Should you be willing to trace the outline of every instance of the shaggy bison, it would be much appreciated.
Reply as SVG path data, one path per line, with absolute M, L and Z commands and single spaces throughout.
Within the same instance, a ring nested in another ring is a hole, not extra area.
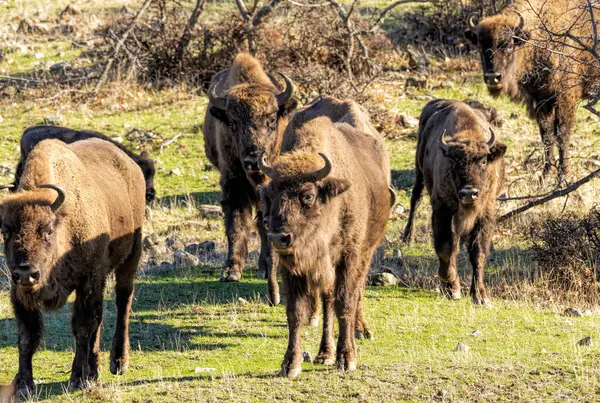
M 410 244 L 413 237 L 415 214 L 425 185 L 429 194 L 432 207 L 432 224 L 435 249 L 439 259 L 439 276 L 445 287 L 444 291 L 453 299 L 461 298 L 460 284 L 457 271 L 457 260 L 460 238 L 465 237 L 473 274 L 470 294 L 474 303 L 483 304 L 489 302 L 484 282 L 484 269 L 495 227 L 496 215 L 496 200 L 503 186 L 504 174 L 503 156 L 507 147 L 498 141 L 483 112 L 458 101 L 434 100 L 425 105 L 420 117 L 416 158 L 416 177 L 411 198 L 410 212 L 403 239 Z
M 127 154 L 132 159 L 138 164 L 145 178 L 146 190 L 146 201 L 151 202 L 155 199 L 156 193 L 154 186 L 154 181 L 155 169 L 153 160 L 149 158 L 147 153 L 143 152 L 139 155 L 132 152 L 122 145 L 112 140 L 103 134 L 93 131 L 80 131 L 62 127 L 41 125 L 28 128 L 23 132 L 20 143 L 20 159 L 16 171 L 13 190 L 18 189 L 21 176 L 23 172 L 25 162 L 29 154 L 37 144 L 46 139 L 57 139 L 68 144 L 78 141 L 94 138 L 98 138 L 110 142 Z
M 18 327 L 19 367 L 15 380 L 16 386 L 23 391 L 33 391 L 32 357 L 39 347 L 44 330 L 42 311 L 55 311 L 63 306 L 72 292 L 77 292 L 73 308 L 72 329 L 75 339 L 75 355 L 71 370 L 70 385 L 76 388 L 85 386 L 97 378 L 103 306 L 103 295 L 108 275 L 114 272 L 116 281 L 117 322 L 110 357 L 110 369 L 113 374 L 122 374 L 127 368 L 129 352 L 128 322 L 134 287 L 134 277 L 142 250 L 141 237 L 145 211 L 143 176 L 139 167 L 123 152 L 111 143 L 98 139 L 91 139 L 68 144 L 55 140 L 43 140 L 31 151 L 24 165 L 17 191 L 4 199 L 0 207 L 6 261 L 12 278 L 11 299 Z
M 520 0 L 506 7 L 500 14 L 488 17 L 476 22 L 476 14 L 469 16 L 465 35 L 471 42 L 479 47 L 484 80 L 490 93 L 495 96 L 506 94 L 516 101 L 526 101 L 529 115 L 537 121 L 545 151 L 544 175 L 550 173 L 555 165 L 554 145 L 559 145 L 559 176 L 560 182 L 568 172 L 569 140 L 575 120 L 575 114 L 578 101 L 591 95 L 598 76 L 600 69 L 590 53 L 581 49 L 587 41 L 591 41 L 594 22 L 582 12 L 585 0 L 556 0 L 551 2 L 539 0 Z M 580 44 L 571 43 L 569 39 L 552 40 L 542 26 L 559 33 L 569 32 L 580 40 Z
M 272 180 L 264 191 L 268 200 L 268 235 L 278 256 L 284 284 L 288 293 L 287 310 L 289 341 L 280 374 L 294 379 L 301 371 L 302 356 L 300 326 L 307 322 L 313 303 L 320 293 L 323 306 L 323 334 L 316 362 L 330 364 L 336 362 L 339 369 L 354 370 L 356 366 L 355 328 L 362 320 L 362 297 L 373 251 L 381 240 L 393 200 L 393 194 L 390 190 L 390 171 L 388 157 L 381 137 L 361 115 L 362 108 L 350 101 L 340 101 L 330 98 L 323 98 L 295 115 L 286 129 L 282 145 L 282 154 L 271 166 L 261 158 L 261 170 Z M 334 311 L 339 321 L 340 332 L 336 351 L 334 347 Z M 348 123 L 333 123 L 344 120 Z
M 287 115 L 297 104 L 293 98 L 294 86 L 290 79 L 283 75 L 286 85 L 283 91 L 279 89 L 275 80 L 264 72 L 259 62 L 248 54 L 240 54 L 235 59 L 231 68 L 218 73 L 213 77 L 209 90 L 209 102 L 203 128 L 206 155 L 212 164 L 219 169 L 221 176 L 221 203 L 224 214 L 228 248 L 227 259 L 221 277 L 221 281 L 239 281 L 248 253 L 248 237 L 251 231 L 253 205 L 257 210 L 257 225 L 261 238 L 261 251 L 259 261 L 259 273 L 269 277 L 269 294 L 272 303 L 276 304 L 280 301 L 276 278 L 276 262 L 273 258 L 261 216 L 260 201 L 257 186 L 263 184 L 265 179 L 258 166 L 259 155 L 265 154 L 270 160 L 279 154 L 282 135 L 287 123 Z

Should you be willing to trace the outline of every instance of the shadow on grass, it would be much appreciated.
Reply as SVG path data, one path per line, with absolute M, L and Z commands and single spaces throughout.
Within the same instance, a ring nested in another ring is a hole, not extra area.
M 168 207 L 191 206 L 196 206 L 202 204 L 207 204 L 220 205 L 220 192 L 216 191 L 206 191 L 204 192 L 197 192 L 163 197 L 157 198 L 155 203 Z
M 414 170 L 398 170 L 392 169 L 391 174 L 392 185 L 396 189 L 408 190 L 412 189 L 414 182 Z

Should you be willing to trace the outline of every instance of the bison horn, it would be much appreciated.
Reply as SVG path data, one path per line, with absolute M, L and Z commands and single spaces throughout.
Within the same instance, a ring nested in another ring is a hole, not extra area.
M 327 156 L 321 153 L 318 154 L 321 156 L 325 163 L 324 167 L 314 172 L 313 172 L 309 175 L 311 180 L 316 182 L 322 180 L 328 176 L 332 169 L 332 165 L 331 162 Z
M 14 188 L 14 185 L 12 184 L 8 184 L 6 185 L 2 185 L 0 186 L 0 190 Z
M 517 26 L 516 25 L 516 29 L 521 30 L 523 29 L 524 25 L 524 20 L 523 16 L 519 13 L 518 15 L 519 17 L 519 22 Z
M 278 74 L 284 79 L 286 85 L 285 90 L 281 93 L 276 95 L 277 102 L 278 106 L 284 106 L 287 102 L 291 100 L 294 94 L 294 85 L 291 79 L 283 73 L 279 72 Z
M 478 13 L 474 12 L 476 13 L 472 13 L 468 16 L 467 21 L 469 29 L 473 30 L 476 26 L 475 19 L 478 15 Z
M 272 179 L 275 175 L 275 170 L 266 164 L 264 153 L 258 161 L 259 170 L 260 169 L 263 173 L 264 175 Z
M 491 149 L 494 145 L 496 141 L 496 137 L 494 132 L 492 128 L 490 126 L 490 130 L 491 136 L 487 143 L 486 143 L 489 148 Z
M 227 109 L 227 98 L 218 96 L 216 89 L 218 85 L 221 81 L 217 81 L 210 89 L 207 95 L 208 95 L 209 101 L 212 105 L 214 107 L 218 109 L 225 110 Z
M 58 186 L 51 184 L 42 184 L 44 185 L 39 185 L 38 188 L 44 188 L 51 189 L 55 190 L 58 194 L 58 196 L 54 202 L 52 203 L 50 207 L 52 212 L 55 213 L 61 208 L 65 200 L 66 196 L 64 189 Z
M 446 142 L 445 139 L 445 135 L 446 131 L 445 128 L 440 137 L 440 142 L 441 142 L 440 146 L 444 152 L 448 152 L 449 150 L 449 146 Z

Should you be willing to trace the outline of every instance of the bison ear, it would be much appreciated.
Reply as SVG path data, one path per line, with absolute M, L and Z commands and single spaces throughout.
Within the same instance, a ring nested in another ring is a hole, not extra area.
M 530 32 L 529 31 L 525 31 L 518 28 L 515 28 L 515 30 L 513 34 L 513 39 L 515 46 L 519 46 L 530 40 L 531 36 Z
M 348 190 L 350 186 L 350 182 L 345 179 L 325 178 L 319 186 L 320 194 L 326 199 L 338 196 Z
M 487 159 L 491 162 L 501 157 L 506 153 L 507 147 L 504 143 L 496 142 L 492 148 L 490 149 L 490 153 Z
M 215 118 L 221 122 L 226 125 L 229 125 L 229 119 L 228 119 L 226 111 L 222 109 L 212 106 L 210 107 L 209 113 Z
M 279 117 L 287 116 L 297 108 L 298 102 L 296 98 L 292 98 L 291 100 L 280 106 L 277 113 Z
M 473 45 L 478 45 L 478 41 L 477 36 L 472 30 L 468 29 L 464 31 L 464 35 L 468 41 L 469 40 Z

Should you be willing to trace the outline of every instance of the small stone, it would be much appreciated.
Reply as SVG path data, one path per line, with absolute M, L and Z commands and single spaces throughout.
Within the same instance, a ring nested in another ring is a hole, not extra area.
M 214 241 L 204 241 L 204 242 L 197 244 L 191 244 L 186 246 L 184 250 L 187 252 L 197 256 L 206 253 L 211 252 L 215 250 L 216 245 Z
M 591 310 L 587 309 L 582 312 L 584 316 L 592 316 L 593 314 Z
M 35 59 L 41 59 L 45 57 L 43 53 L 39 52 L 34 55 Z
M 216 368 L 209 368 L 196 367 L 194 371 L 196 374 L 208 372 L 216 371 Z
M 454 84 L 450 81 L 447 81 L 440 83 L 439 87 L 443 89 L 452 89 L 454 88 Z
M 399 126 L 401 126 L 405 128 L 413 128 L 417 127 L 419 123 L 419 119 L 412 116 L 407 115 L 403 114 L 399 114 L 397 119 L 396 122 Z
M 182 176 L 182 172 L 180 168 L 178 167 L 177 167 L 173 169 L 168 173 L 169 176 L 173 175 L 178 176 Z
M 174 259 L 173 264 L 176 269 L 194 267 L 199 265 L 199 259 L 195 256 L 182 250 L 177 250 L 174 254 Z
M 473 330 L 470 334 L 471 336 L 475 336 L 476 337 L 481 336 L 483 335 L 481 331 L 476 329 L 477 330 Z
M 372 275 L 370 281 L 373 286 L 394 286 L 398 285 L 400 281 L 394 274 L 390 273 L 377 273 Z
M 111 140 L 115 142 L 120 143 L 122 144 L 124 140 L 123 137 L 117 136 L 119 137 L 112 137 Z
M 212 218 L 214 219 L 222 217 L 222 211 L 220 206 L 214 205 L 201 205 L 199 208 L 200 215 L 204 218 Z
M 422 78 L 410 77 L 406 79 L 405 84 L 405 88 L 409 88 L 412 87 L 420 89 L 426 89 L 427 87 L 427 78 Z
M 517 114 L 513 112 L 514 113 L 511 113 L 509 118 L 512 119 L 517 119 L 519 117 L 518 114 Z
M 44 124 L 49 125 L 58 126 L 62 126 L 64 123 L 64 119 L 62 116 L 58 115 L 49 115 L 51 116 L 44 117 Z
M 208 163 L 207 162 L 204 166 L 204 171 L 212 171 L 214 167 L 213 166 L 212 164 Z
M 580 309 L 571 307 L 569 308 L 568 308 L 562 313 L 566 316 L 575 317 L 580 317 L 584 316 Z
M 470 346 L 467 345 L 459 341 L 454 351 L 457 352 L 467 352 L 470 350 Z
M 310 352 L 303 352 L 303 361 L 308 363 L 312 363 L 313 361 L 312 357 Z
M 537 353 L 540 354 L 546 354 L 547 352 L 548 351 L 544 348 L 543 348 Z
M 392 257 L 396 259 L 397 259 L 402 257 L 402 253 L 400 249 L 398 248 L 394 248 L 392 252 Z
M 249 302 L 245 299 L 241 297 L 238 298 L 238 303 L 241 305 L 247 305 L 248 303 Z
M 579 346 L 591 346 L 592 344 L 591 336 L 588 336 L 578 341 L 577 344 Z
M 405 209 L 402 205 L 398 204 L 396 204 L 393 209 L 393 213 L 396 215 L 400 215 L 404 214 L 405 210 Z
M 166 243 L 168 247 L 172 250 L 185 250 L 185 244 L 179 239 L 174 236 L 172 236 L 167 239 Z
M 72 66 L 67 62 L 59 62 L 61 63 L 56 63 L 50 66 L 49 71 L 54 74 L 59 74 L 63 73 Z
M 157 233 L 152 233 L 144 238 L 143 241 L 143 248 L 146 249 L 150 249 L 150 247 L 156 245 L 160 243 L 160 239 Z

